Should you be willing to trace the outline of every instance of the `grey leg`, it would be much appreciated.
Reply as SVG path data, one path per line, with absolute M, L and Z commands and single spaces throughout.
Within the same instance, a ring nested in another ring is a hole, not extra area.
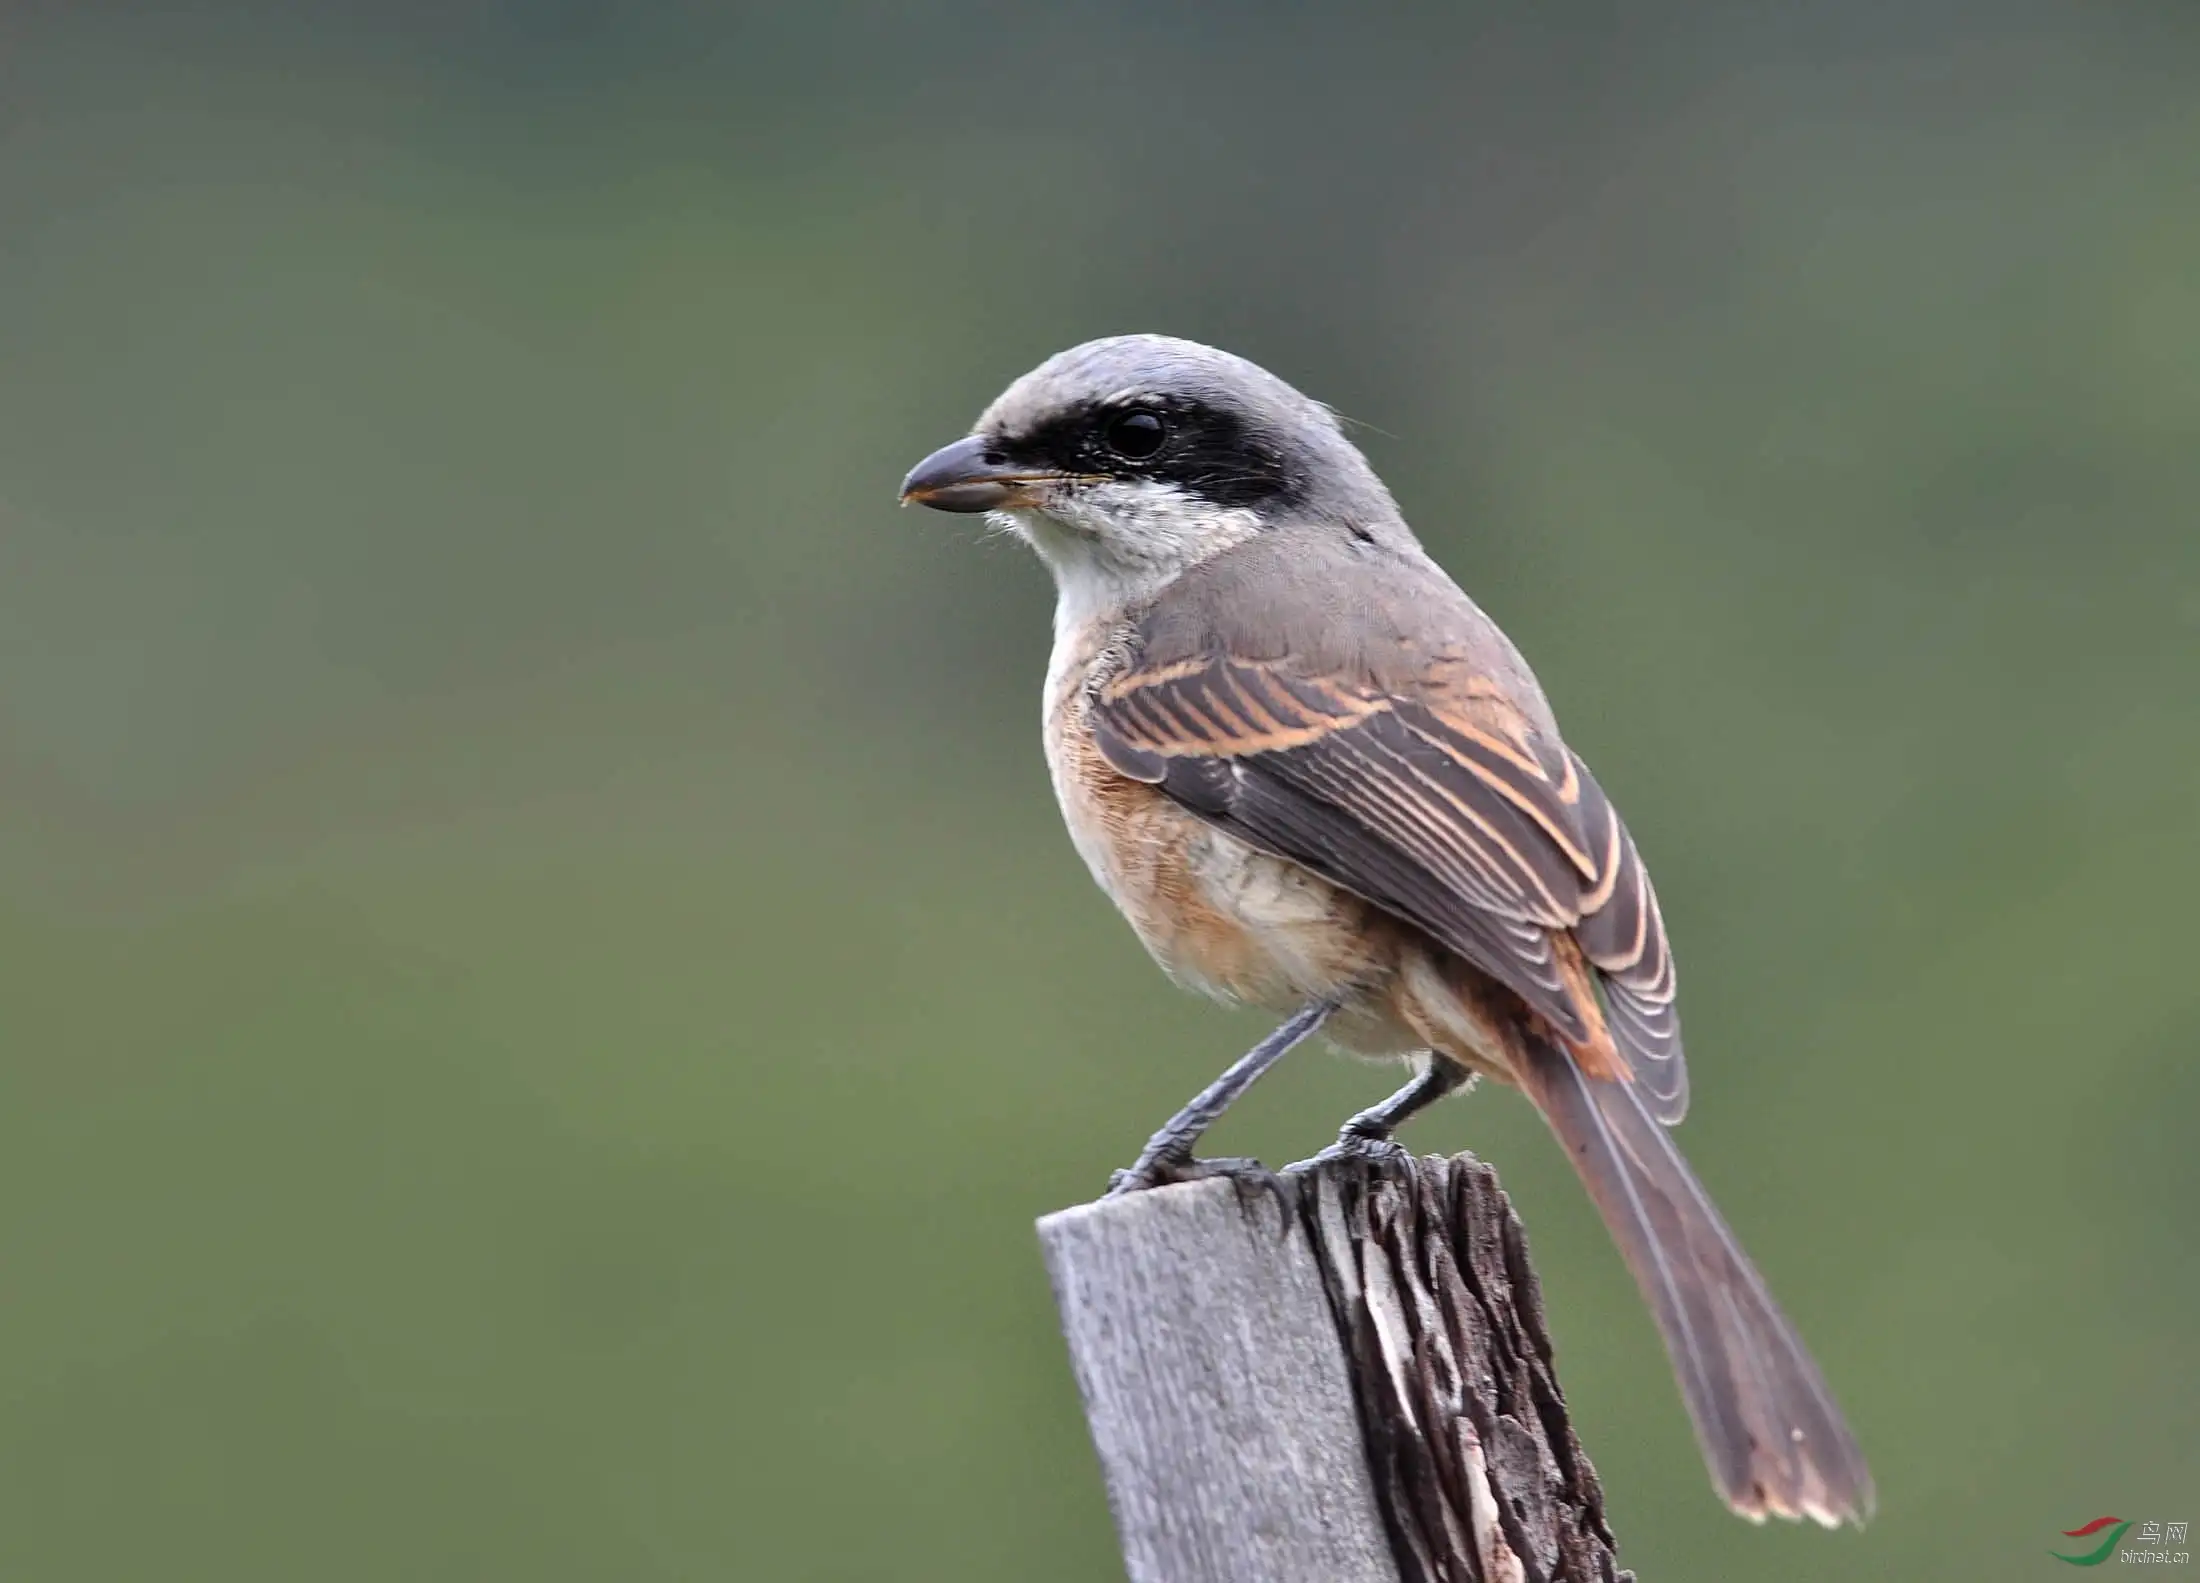
M 1191 1154 L 1198 1140 L 1255 1081 L 1297 1045 L 1318 1030 L 1338 1006 L 1335 1000 L 1324 999 L 1310 1003 L 1238 1060 L 1191 1101 L 1151 1138 L 1131 1168 L 1113 1174 L 1109 1197 L 1195 1176 L 1217 1174 L 1213 1169 L 1202 1170 Z
M 1391 1138 L 1396 1128 L 1447 1095 L 1473 1085 L 1475 1074 L 1431 1052 L 1428 1066 L 1388 1099 L 1353 1116 L 1342 1126 L 1337 1142 L 1313 1158 L 1285 1169 L 1296 1172 L 1333 1159 L 1385 1155 L 1399 1152 L 1399 1147 Z
M 1442 1057 L 1432 1055 L 1428 1067 L 1386 1100 L 1351 1117 L 1340 1131 L 1340 1142 L 1352 1139 L 1374 1142 L 1388 1141 L 1400 1125 L 1441 1099 L 1473 1082 L 1474 1074 Z

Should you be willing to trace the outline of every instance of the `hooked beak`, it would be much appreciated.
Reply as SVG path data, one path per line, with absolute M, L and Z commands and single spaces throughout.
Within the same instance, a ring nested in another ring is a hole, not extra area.
M 967 514 L 1037 504 L 1034 487 L 1061 481 L 1066 475 L 1042 470 L 1020 469 L 987 458 L 985 441 L 972 435 L 937 450 L 917 465 L 902 482 L 900 503 L 914 502 L 942 511 Z

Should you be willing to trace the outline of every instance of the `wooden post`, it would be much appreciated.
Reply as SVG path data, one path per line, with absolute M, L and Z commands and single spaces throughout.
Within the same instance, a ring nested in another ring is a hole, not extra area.
M 1596 1477 L 1568 1422 L 1523 1233 L 1491 1168 L 1462 1156 L 1337 1161 L 1261 1183 L 1219 1179 L 1163 1188 L 1064 1210 L 1038 1226 L 1132 1583 L 1622 1583 Z

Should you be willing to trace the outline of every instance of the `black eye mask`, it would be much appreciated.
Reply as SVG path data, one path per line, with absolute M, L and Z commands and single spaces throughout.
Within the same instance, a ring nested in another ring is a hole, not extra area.
M 1219 507 L 1259 507 L 1293 503 L 1303 497 L 1303 479 L 1278 446 L 1227 409 L 1179 399 L 1078 406 L 1003 444 L 1003 452 L 1014 460 L 1059 471 L 1173 485 Z

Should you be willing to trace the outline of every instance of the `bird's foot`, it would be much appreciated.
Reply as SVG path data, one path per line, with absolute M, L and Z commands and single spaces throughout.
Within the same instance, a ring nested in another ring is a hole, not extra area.
M 1221 1178 L 1233 1183 L 1241 1208 L 1250 1211 L 1265 1200 L 1273 1203 L 1280 1217 L 1280 1229 L 1286 1232 L 1297 1208 L 1290 1184 L 1256 1159 L 1244 1157 L 1201 1158 L 1165 1155 L 1142 1159 L 1133 1167 L 1112 1172 L 1107 1198 L 1113 1199 L 1159 1186 Z
M 1224 1177 L 1241 1181 L 1254 1180 L 1272 1175 L 1259 1160 L 1242 1157 L 1203 1158 L 1162 1154 L 1140 1160 L 1132 1167 L 1111 1173 L 1108 1197 L 1122 1196 L 1154 1187 Z
M 1391 1136 L 1348 1126 L 1340 1132 L 1338 1140 L 1309 1159 L 1293 1163 L 1283 1168 L 1286 1175 L 1310 1174 L 1327 1164 L 1342 1162 L 1381 1164 L 1402 1162 L 1410 1158 L 1409 1152 Z

